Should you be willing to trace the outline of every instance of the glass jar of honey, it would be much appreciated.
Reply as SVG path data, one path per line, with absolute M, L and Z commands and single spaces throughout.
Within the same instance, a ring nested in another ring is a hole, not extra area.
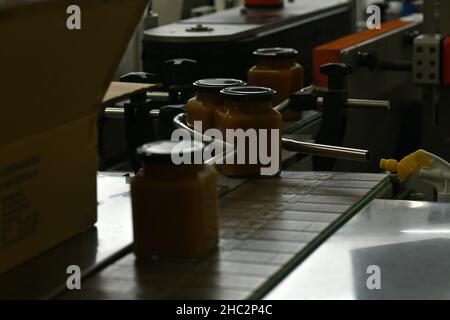
M 249 85 L 256 86 L 262 86 L 272 88 L 278 93 L 273 103 L 276 106 L 289 97 L 293 93 L 304 87 L 304 71 L 302 66 L 295 61 L 298 51 L 291 48 L 282 48 L 276 47 L 274 48 L 264 48 L 254 51 L 253 54 L 257 60 L 256 65 L 249 69 L 247 76 Z M 301 118 L 301 114 L 286 109 L 283 113 L 283 120 L 293 120 Z
M 242 86 L 223 89 L 221 93 L 224 99 L 224 104 L 222 108 L 216 110 L 215 117 L 215 122 L 217 129 L 219 129 L 227 143 L 233 144 L 237 151 L 244 149 L 245 153 L 245 159 L 244 164 L 236 158 L 243 155 L 236 152 L 234 159 L 234 163 L 227 162 L 218 167 L 222 172 L 229 176 L 249 176 L 276 175 L 280 172 L 281 149 L 280 147 L 282 123 L 282 117 L 280 113 L 272 108 L 273 100 L 277 92 L 269 88 L 252 86 Z M 262 161 L 260 156 L 262 151 L 261 147 L 264 147 L 268 157 L 276 160 L 269 164 Z M 244 147 L 240 146 L 237 136 L 239 130 L 246 135 L 245 139 L 239 139 L 246 142 Z M 261 170 L 272 166 L 275 163 L 276 169 L 268 174 L 262 174 Z M 232 142 L 229 135 L 234 135 Z M 251 135 L 256 133 L 256 139 Z M 276 148 L 271 147 L 276 144 Z M 256 158 L 256 162 L 251 160 Z
M 221 90 L 227 87 L 245 85 L 245 82 L 235 79 L 218 78 L 216 79 L 205 79 L 199 80 L 193 83 L 195 94 L 195 96 L 188 101 L 186 106 L 187 110 L 187 123 L 189 126 L 194 127 L 194 121 L 202 121 L 202 133 L 206 130 L 214 127 L 214 116 L 215 110 L 223 105 L 223 99 L 220 95 Z
M 134 239 L 134 250 L 138 259 L 156 256 L 185 257 L 200 257 L 206 255 L 217 247 L 218 241 L 218 180 L 217 173 L 214 167 L 202 164 L 188 164 L 186 162 L 176 165 L 171 154 L 182 155 L 183 159 L 191 159 L 187 162 L 194 163 L 194 159 L 201 159 L 203 148 L 203 143 L 196 141 L 161 141 L 143 145 L 137 151 L 144 167 L 134 178 L 131 185 Z

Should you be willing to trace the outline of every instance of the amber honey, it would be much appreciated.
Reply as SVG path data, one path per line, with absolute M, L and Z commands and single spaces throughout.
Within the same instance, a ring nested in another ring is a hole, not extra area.
M 171 152 L 176 144 L 181 142 L 162 141 L 144 145 L 137 150 L 143 164 L 142 170 L 134 177 L 131 186 L 133 217 L 134 245 L 135 254 L 139 258 L 149 258 L 154 256 L 175 257 L 200 257 L 206 255 L 217 247 L 218 241 L 218 190 L 217 171 L 211 166 L 200 164 L 183 164 L 175 165 L 171 158 Z M 186 142 L 181 151 L 182 153 L 192 155 L 202 152 L 203 145 L 200 141 Z
M 215 110 L 223 105 L 223 98 L 220 94 L 221 90 L 227 87 L 245 85 L 245 82 L 236 79 L 218 78 L 213 79 L 204 79 L 194 82 L 195 97 L 191 98 L 187 103 L 187 124 L 192 127 L 194 127 L 194 121 L 202 121 L 202 128 L 203 132 L 211 128 L 214 128 L 214 120 Z
M 294 49 L 290 48 L 264 48 L 257 50 L 253 53 L 257 60 L 256 65 L 249 69 L 247 76 L 249 85 L 268 87 L 274 89 L 277 93 L 276 97 L 273 102 L 273 106 L 278 105 L 286 99 L 293 93 L 304 87 L 304 71 L 302 66 L 295 61 L 298 52 Z M 299 119 L 301 114 L 287 110 L 283 112 L 283 120 L 290 120 Z
M 221 93 L 224 98 L 224 103 L 223 108 L 216 110 L 215 117 L 215 123 L 217 128 L 221 131 L 223 136 L 227 138 L 227 129 L 237 130 L 241 129 L 245 131 L 249 129 L 255 129 L 258 138 L 256 142 L 258 153 L 262 142 L 266 144 L 266 150 L 271 150 L 272 130 L 276 130 L 279 134 L 278 140 L 281 135 L 282 119 L 281 114 L 272 107 L 276 92 L 269 88 L 250 86 L 246 87 L 233 87 L 222 90 Z M 250 140 L 246 140 L 245 144 L 246 162 L 238 165 L 237 161 L 233 164 L 226 163 L 219 167 L 222 172 L 229 176 L 261 176 L 261 168 L 265 166 L 259 161 L 255 164 L 249 163 L 249 146 Z M 260 129 L 266 129 L 268 133 L 265 142 L 261 140 Z M 270 155 L 278 157 L 278 163 L 280 163 L 281 154 L 279 147 L 274 155 Z M 226 140 L 229 143 L 236 143 L 231 141 Z

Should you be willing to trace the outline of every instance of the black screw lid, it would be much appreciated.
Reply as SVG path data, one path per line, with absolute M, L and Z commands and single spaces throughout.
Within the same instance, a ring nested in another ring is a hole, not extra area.
M 268 58 L 272 59 L 287 58 L 293 58 L 297 56 L 298 52 L 298 51 L 292 48 L 272 47 L 274 48 L 261 48 L 254 51 L 253 54 L 254 55 L 260 58 Z
M 157 163 L 172 164 L 172 153 L 176 153 L 182 156 L 190 155 L 191 164 L 194 164 L 195 155 L 200 155 L 200 159 L 202 154 L 204 146 L 202 142 L 194 140 L 184 141 L 178 141 L 162 140 L 164 141 L 159 141 L 145 144 L 138 148 L 137 149 L 137 153 L 142 162 L 149 163 Z
M 218 93 L 223 89 L 228 87 L 237 86 L 245 86 L 246 84 L 244 81 L 236 79 L 222 78 L 212 78 L 208 79 L 204 79 L 198 80 L 193 83 L 194 88 L 196 91 L 214 93 Z
M 235 101 L 252 102 L 256 102 L 273 101 L 276 95 L 276 91 L 270 88 L 254 86 L 239 86 L 233 87 L 226 88 L 220 91 L 221 95 L 226 99 Z

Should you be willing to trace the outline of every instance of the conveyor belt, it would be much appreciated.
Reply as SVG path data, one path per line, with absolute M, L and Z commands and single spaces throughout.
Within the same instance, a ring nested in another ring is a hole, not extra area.
M 190 299 L 233 299 L 260 298 L 283 278 L 326 238 L 369 201 L 375 197 L 389 183 L 385 174 L 368 174 L 325 172 L 283 172 L 280 178 L 251 180 L 230 193 L 222 199 L 220 207 L 220 219 L 221 229 L 219 250 L 206 258 L 197 260 L 175 259 L 156 259 L 147 263 L 136 262 L 134 254 L 131 253 L 85 280 L 80 291 L 67 292 L 60 298 L 145 299 L 185 298 Z
M 0 276 L 0 298 L 16 298 L 39 299 L 52 298 L 65 290 L 67 276 L 66 267 L 74 264 L 80 266 L 83 276 L 93 273 L 127 254 L 131 251 L 132 236 L 130 199 L 128 194 L 129 188 L 124 172 L 120 173 L 109 173 L 101 172 L 98 176 L 98 221 L 95 227 L 77 236 Z M 304 134 L 314 135 L 315 129 L 320 119 L 315 111 L 303 112 L 303 120 L 297 122 L 285 123 L 285 129 L 289 132 L 300 131 Z M 293 161 L 296 167 L 294 170 L 310 170 L 312 165 L 307 162 L 298 160 L 295 153 L 283 150 L 283 169 L 286 166 L 293 167 Z M 247 179 L 233 179 L 220 175 L 220 191 L 221 196 L 245 183 Z M 291 137 L 305 141 L 310 141 L 311 137 L 307 135 L 296 135 Z

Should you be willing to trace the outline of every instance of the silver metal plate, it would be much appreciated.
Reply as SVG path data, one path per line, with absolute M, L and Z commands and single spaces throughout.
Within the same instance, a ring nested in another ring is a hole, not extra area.
M 354 217 L 331 237 L 264 298 L 268 299 L 450 299 L 450 204 L 393 200 L 374 200 L 367 207 Z M 366 282 L 375 283 L 369 277 L 375 273 L 367 272 L 367 268 L 374 265 L 380 268 L 380 289 L 369 289 Z

